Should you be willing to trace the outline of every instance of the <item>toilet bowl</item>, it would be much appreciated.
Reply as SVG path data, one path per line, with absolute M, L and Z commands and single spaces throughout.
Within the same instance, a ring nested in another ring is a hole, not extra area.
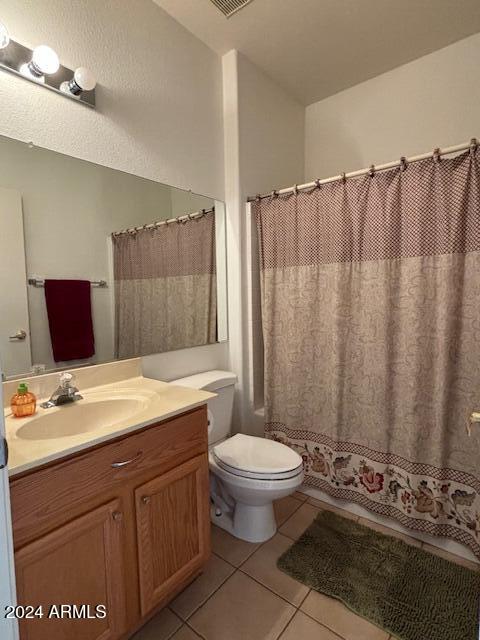
M 234 373 L 223 371 L 210 371 L 172 381 L 173 384 L 211 391 L 218 395 L 208 402 L 210 490 L 212 522 L 239 538 L 252 542 L 262 542 L 272 537 L 277 530 L 272 501 L 288 496 L 300 487 L 304 478 L 302 458 L 288 446 L 268 439 L 242 434 L 230 435 L 234 392 L 236 377 Z
M 252 542 L 262 542 L 272 537 L 277 529 L 272 501 L 288 496 L 301 486 L 304 475 L 301 457 L 288 447 L 277 442 L 247 435 L 237 434 L 227 439 L 219 445 L 211 447 L 209 454 L 209 462 L 211 478 L 212 521 L 237 537 Z M 268 464 L 262 464 L 268 458 Z

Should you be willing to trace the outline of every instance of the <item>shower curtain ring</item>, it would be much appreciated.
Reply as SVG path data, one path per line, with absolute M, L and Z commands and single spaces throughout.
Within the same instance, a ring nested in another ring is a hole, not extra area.
M 478 142 L 476 138 L 472 138 L 470 142 L 470 154 L 473 155 L 477 149 L 478 145 Z
M 296 183 L 293 187 L 293 194 L 294 192 L 295 196 L 297 196 L 299 192 L 298 187 L 298 186 Z
M 346 184 L 347 179 L 346 177 L 346 173 L 344 172 L 343 171 L 341 175 L 341 179 L 344 185 L 345 184 Z
M 271 197 L 272 199 L 278 196 L 278 191 L 276 190 L 272 190 L 270 198 Z
M 400 165 L 401 171 L 405 171 L 407 169 L 408 165 L 405 155 L 400 158 Z
M 255 197 L 256 202 L 260 202 L 261 200 L 261 195 L 259 194 L 258 193 Z
M 441 156 L 440 152 L 440 148 L 435 148 L 433 152 L 433 157 L 435 162 L 439 164 Z
M 371 164 L 369 170 L 369 175 L 372 179 L 374 177 L 375 173 L 375 165 Z
M 314 182 L 316 187 L 319 189 L 321 189 L 321 181 L 320 179 L 316 179 Z

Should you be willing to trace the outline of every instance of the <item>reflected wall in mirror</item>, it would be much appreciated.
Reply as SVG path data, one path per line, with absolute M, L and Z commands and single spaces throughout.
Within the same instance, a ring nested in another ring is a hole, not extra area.
M 34 372 L 98 363 L 223 341 L 227 340 L 225 207 L 223 202 L 0 136 L 0 285 L 1 303 L 0 326 L 0 357 L 4 373 L 8 377 Z

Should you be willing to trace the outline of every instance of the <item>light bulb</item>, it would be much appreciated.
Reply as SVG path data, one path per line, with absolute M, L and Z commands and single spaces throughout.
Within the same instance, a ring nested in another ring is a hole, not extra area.
M 29 65 L 30 70 L 33 74 L 38 76 L 55 74 L 58 71 L 60 64 L 58 56 L 54 50 L 45 45 L 40 45 L 34 49 L 32 59 Z
M 90 91 L 94 89 L 96 85 L 96 81 L 95 77 L 92 72 L 88 69 L 84 67 L 80 67 L 75 70 L 74 76 L 74 80 L 77 85 L 84 91 Z
M 63 82 L 60 88 L 66 93 L 69 93 L 75 96 L 80 96 L 85 91 L 90 91 L 94 89 L 96 85 L 96 80 L 92 72 L 88 69 L 84 67 L 80 67 L 75 70 L 73 79 Z
M 6 48 L 8 45 L 10 41 L 9 33 L 6 27 L 3 23 L 0 22 L 0 50 Z

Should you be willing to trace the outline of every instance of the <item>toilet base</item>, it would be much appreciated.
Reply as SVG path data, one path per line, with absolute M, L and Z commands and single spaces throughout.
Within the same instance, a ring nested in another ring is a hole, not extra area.
M 277 530 L 272 502 L 260 506 L 254 505 L 246 505 L 237 501 L 233 513 L 223 512 L 219 515 L 216 515 L 215 505 L 211 505 L 211 519 L 212 523 L 227 531 L 232 535 L 238 538 L 249 542 L 256 543 L 264 542 L 274 536 Z

